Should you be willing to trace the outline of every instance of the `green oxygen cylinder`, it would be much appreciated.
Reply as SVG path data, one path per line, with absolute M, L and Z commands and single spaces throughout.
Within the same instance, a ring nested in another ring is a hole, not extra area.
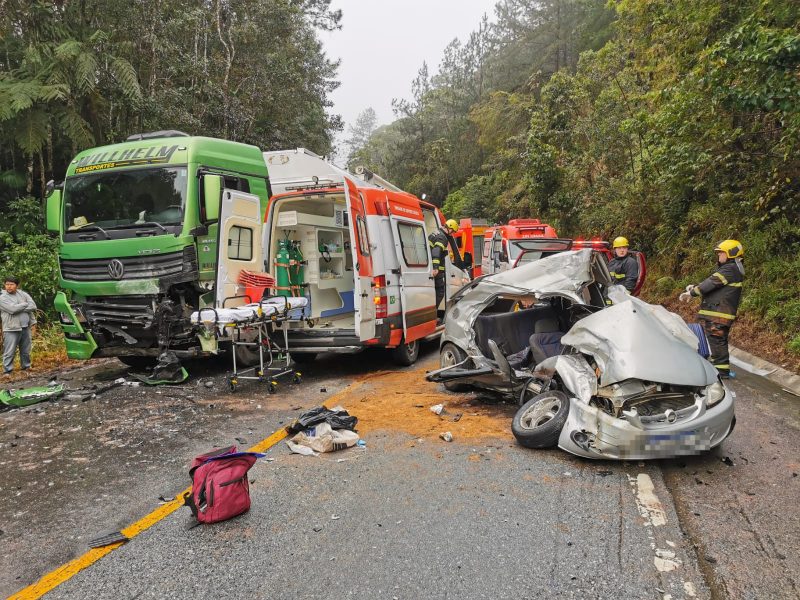
M 300 249 L 300 241 L 292 241 L 289 249 L 290 261 L 290 279 L 292 290 L 292 295 L 298 297 L 303 296 L 304 271 L 303 262 L 304 258 Z
M 289 249 L 290 242 L 287 238 L 278 241 L 278 251 L 275 258 L 276 288 L 278 295 L 290 297 L 292 293 L 290 274 L 290 261 L 291 261 Z

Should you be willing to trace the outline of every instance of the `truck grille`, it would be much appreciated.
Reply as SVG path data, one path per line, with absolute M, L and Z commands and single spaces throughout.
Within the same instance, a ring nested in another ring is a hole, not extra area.
M 120 296 L 111 298 L 95 297 L 89 298 L 80 305 L 88 321 L 93 324 L 100 324 L 119 325 L 126 329 L 135 327 L 147 329 L 152 325 L 154 317 L 152 299 L 145 297 L 131 297 Z
M 130 257 L 74 260 L 70 259 L 60 259 L 61 274 L 63 279 L 83 282 L 146 279 L 155 279 L 187 273 L 191 273 L 197 271 L 197 260 L 194 246 L 188 246 L 183 251 L 165 254 L 158 254 L 139 257 Z

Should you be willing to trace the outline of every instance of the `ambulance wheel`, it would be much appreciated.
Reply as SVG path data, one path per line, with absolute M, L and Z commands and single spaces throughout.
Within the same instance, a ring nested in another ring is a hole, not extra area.
M 316 358 L 318 353 L 294 353 L 294 351 L 291 355 L 292 360 L 296 363 L 303 364 L 313 362 Z
M 153 368 L 157 361 L 157 357 L 146 356 L 132 355 L 130 356 L 118 356 L 117 358 L 124 364 L 132 368 L 142 370 L 149 370 Z
M 416 361 L 419 355 L 419 341 L 417 340 L 408 343 L 402 343 L 397 347 L 392 350 L 392 355 L 395 362 L 400 365 L 405 366 L 413 365 Z
M 464 351 L 453 343 L 447 342 L 442 347 L 440 353 L 440 367 L 448 367 L 462 362 L 466 357 Z M 463 392 L 469 390 L 470 386 L 466 384 L 455 381 L 447 381 L 442 383 L 447 390 L 455 392 Z
M 246 367 L 251 367 L 260 363 L 258 349 L 254 346 L 237 345 L 233 348 L 236 355 L 237 364 Z

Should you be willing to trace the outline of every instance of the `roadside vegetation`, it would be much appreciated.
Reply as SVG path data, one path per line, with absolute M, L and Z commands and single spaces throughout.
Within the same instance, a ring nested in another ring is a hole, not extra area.
M 625 236 L 648 254 L 650 271 L 645 294 L 654 299 L 669 299 L 688 283 L 697 283 L 713 269 L 713 244 L 734 237 L 745 244 L 747 276 L 742 313 L 781 338 L 785 347 L 800 357 L 800 12 L 791 0 L 685 0 L 653 2 L 649 0 L 503 0 L 497 4 L 495 23 L 483 22 L 466 42 L 453 41 L 435 74 L 424 64 L 414 82 L 412 99 L 395 101 L 396 121 L 371 132 L 367 142 L 352 149 L 349 163 L 366 165 L 405 188 L 441 203 L 447 217 L 476 217 L 501 222 L 513 217 L 536 216 L 554 225 L 561 236 Z

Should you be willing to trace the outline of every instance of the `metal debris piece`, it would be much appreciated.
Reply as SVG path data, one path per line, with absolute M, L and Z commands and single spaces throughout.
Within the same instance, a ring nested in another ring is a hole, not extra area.
M 437 404 L 430 407 L 431 411 L 438 415 L 441 415 L 444 410 L 444 405 L 442 404 Z
M 89 541 L 88 545 L 91 548 L 98 548 L 121 542 L 126 542 L 130 539 L 121 532 L 118 531 L 100 536 Z
M 451 432 L 448 431 L 446 432 L 441 433 L 439 437 L 446 442 L 452 442 L 453 438 L 453 436 Z

